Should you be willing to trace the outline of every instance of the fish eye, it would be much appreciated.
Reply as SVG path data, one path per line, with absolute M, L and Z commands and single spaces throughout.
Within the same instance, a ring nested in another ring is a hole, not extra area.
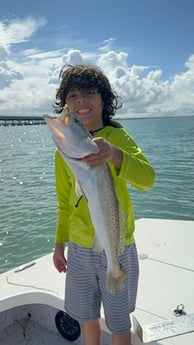
M 74 118 L 73 121 L 75 124 L 80 125 L 81 125 L 81 123 L 79 119 L 78 118 Z

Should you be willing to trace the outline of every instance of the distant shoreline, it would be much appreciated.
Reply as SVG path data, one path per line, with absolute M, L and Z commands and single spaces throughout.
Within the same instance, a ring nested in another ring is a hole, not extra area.
M 0 126 L 12 126 L 29 125 L 35 125 L 46 124 L 45 120 L 44 120 L 43 116 L 0 116 Z
M 113 119 L 116 120 L 134 120 L 151 119 L 168 118 L 174 118 L 189 117 L 193 117 L 194 115 L 194 114 L 192 115 L 172 115 L 156 116 L 141 116 L 137 117 L 133 116 L 133 117 L 128 116 L 126 117 L 118 116 L 114 116 Z
M 125 116 L 119 115 L 121 116 L 116 115 L 112 118 L 117 119 L 123 119 L 121 120 L 130 119 L 147 119 L 152 118 L 150 119 L 160 118 L 164 118 L 181 117 L 190 117 L 194 116 L 194 114 L 192 115 L 172 115 L 148 116 Z M 43 114 L 42 116 L 34 115 L 16 115 L 18 116 L 12 115 L 0 115 L 0 120 L 9 119 L 43 119 Z

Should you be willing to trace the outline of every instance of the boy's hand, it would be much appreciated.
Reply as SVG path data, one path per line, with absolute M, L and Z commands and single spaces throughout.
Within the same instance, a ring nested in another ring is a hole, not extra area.
M 53 260 L 55 268 L 61 273 L 62 272 L 64 272 L 65 273 L 67 269 L 67 261 L 64 254 L 64 245 L 62 244 L 56 244 L 55 246 L 55 250 L 53 256 Z
M 104 138 L 99 137 L 92 140 L 97 144 L 99 148 L 99 152 L 95 154 L 91 154 L 81 159 L 84 162 L 92 166 L 97 165 L 97 164 L 109 161 L 112 162 L 115 167 L 118 168 L 120 167 L 122 160 L 122 151 L 104 139 Z

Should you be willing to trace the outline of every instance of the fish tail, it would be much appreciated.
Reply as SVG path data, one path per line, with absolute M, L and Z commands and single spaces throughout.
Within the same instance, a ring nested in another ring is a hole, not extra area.
M 125 286 L 124 280 L 127 275 L 127 273 L 125 269 L 120 265 L 118 269 L 118 270 L 111 271 L 107 272 L 107 291 L 112 294 L 118 293 L 119 292 L 123 290 Z

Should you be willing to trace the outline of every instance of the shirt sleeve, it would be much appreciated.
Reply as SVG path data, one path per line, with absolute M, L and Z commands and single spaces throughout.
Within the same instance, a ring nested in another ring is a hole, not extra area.
M 148 190 L 152 188 L 154 184 L 155 180 L 155 173 L 153 168 L 149 162 L 143 154 L 141 149 L 130 136 L 125 129 L 115 129 L 123 133 L 117 133 L 117 137 L 115 145 L 121 149 L 123 153 L 123 158 L 121 166 L 117 173 L 118 177 L 125 179 L 133 186 L 141 190 Z

